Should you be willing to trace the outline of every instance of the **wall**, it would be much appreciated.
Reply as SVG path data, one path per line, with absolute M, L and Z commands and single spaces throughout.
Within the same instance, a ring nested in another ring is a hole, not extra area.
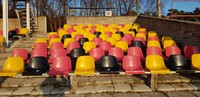
M 20 23 L 18 19 L 16 18 L 9 18 L 8 21 L 8 30 L 10 30 L 14 28 L 20 28 Z M 3 19 L 1 17 L 0 22 L 0 30 L 4 29 L 3 28 Z
M 117 24 L 124 23 L 133 23 L 134 20 L 135 22 L 136 16 L 124 16 L 110 17 L 76 17 L 70 16 L 72 17 L 67 17 L 67 24 L 105 24 L 105 23 L 109 24 L 113 23 Z
M 39 17 L 38 18 L 38 32 L 41 33 L 47 33 L 47 18 L 45 16 L 41 16 Z
M 180 46 L 182 48 L 186 45 L 194 45 L 199 47 L 200 50 L 200 23 L 196 22 L 183 21 L 170 19 L 157 18 L 149 17 L 139 16 L 135 22 L 140 23 L 140 25 L 145 27 L 149 30 L 154 30 L 158 32 L 160 36 L 165 36 L 163 35 L 172 36 L 175 40 Z

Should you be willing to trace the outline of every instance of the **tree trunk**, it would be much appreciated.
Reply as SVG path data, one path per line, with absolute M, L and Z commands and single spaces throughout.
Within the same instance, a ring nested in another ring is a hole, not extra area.
M 159 0 L 157 0 L 157 7 L 158 17 L 161 18 L 161 1 Z

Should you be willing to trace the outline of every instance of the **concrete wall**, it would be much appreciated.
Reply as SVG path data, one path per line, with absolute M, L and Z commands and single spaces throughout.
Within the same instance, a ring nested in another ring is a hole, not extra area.
M 180 44 L 181 48 L 182 48 L 186 45 L 194 45 L 199 47 L 200 50 L 200 23 L 196 22 L 183 21 L 170 19 L 155 18 L 151 17 L 147 17 L 139 16 L 135 22 L 140 23 L 140 25 L 145 27 L 149 30 L 154 30 L 158 32 L 160 36 L 169 35 L 167 36 L 172 36 L 178 44 Z
M 138 17 L 134 16 L 125 16 L 109 17 L 76 17 L 70 16 L 72 17 L 67 17 L 67 24 L 105 24 L 105 23 L 109 24 L 113 23 L 117 24 L 124 23 L 133 23 L 136 19 Z
M 41 16 L 43 17 L 38 17 L 38 32 L 44 33 L 45 32 L 46 34 L 47 30 L 47 21 L 45 16 Z M 8 21 L 8 29 L 10 30 L 14 28 L 20 28 L 20 23 L 18 19 L 16 18 L 9 18 Z M 3 20 L 1 18 L 0 20 L 0 30 L 4 29 L 3 28 L 3 22 L 2 24 Z
M 20 23 L 18 19 L 16 18 L 9 18 L 8 21 L 8 30 L 10 30 L 14 28 L 20 28 Z M 0 30 L 4 29 L 3 28 L 3 19 L 1 17 L 0 22 Z
M 38 17 L 38 32 L 41 33 L 47 33 L 47 18 L 44 16 L 40 16 L 42 17 Z

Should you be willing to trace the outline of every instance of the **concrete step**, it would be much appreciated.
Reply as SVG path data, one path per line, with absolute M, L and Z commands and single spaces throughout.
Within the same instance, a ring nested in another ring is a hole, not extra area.
M 0 59 L 10 57 L 11 55 L 11 53 L 0 53 Z
M 3 66 L 6 60 L 6 58 L 0 58 L 0 66 Z
M 6 47 L 5 52 L 10 53 L 14 50 L 18 48 L 7 48 Z M 23 48 L 25 49 L 29 52 L 33 51 L 32 50 L 32 48 Z

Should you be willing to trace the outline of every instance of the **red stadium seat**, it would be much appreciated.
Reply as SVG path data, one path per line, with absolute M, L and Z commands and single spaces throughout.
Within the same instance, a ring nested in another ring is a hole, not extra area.
M 139 47 L 130 47 L 128 50 L 127 54 L 130 56 L 138 56 L 139 57 L 141 61 L 145 61 L 145 59 L 141 48 Z
M 95 60 L 95 62 L 99 62 L 101 57 L 104 56 L 104 50 L 101 48 L 93 48 L 90 50 L 90 54 L 89 55 L 93 57 Z
M 115 56 L 118 62 L 122 62 L 124 55 L 123 50 L 121 48 L 115 47 L 116 48 L 111 48 L 109 51 L 108 55 L 110 55 Z

